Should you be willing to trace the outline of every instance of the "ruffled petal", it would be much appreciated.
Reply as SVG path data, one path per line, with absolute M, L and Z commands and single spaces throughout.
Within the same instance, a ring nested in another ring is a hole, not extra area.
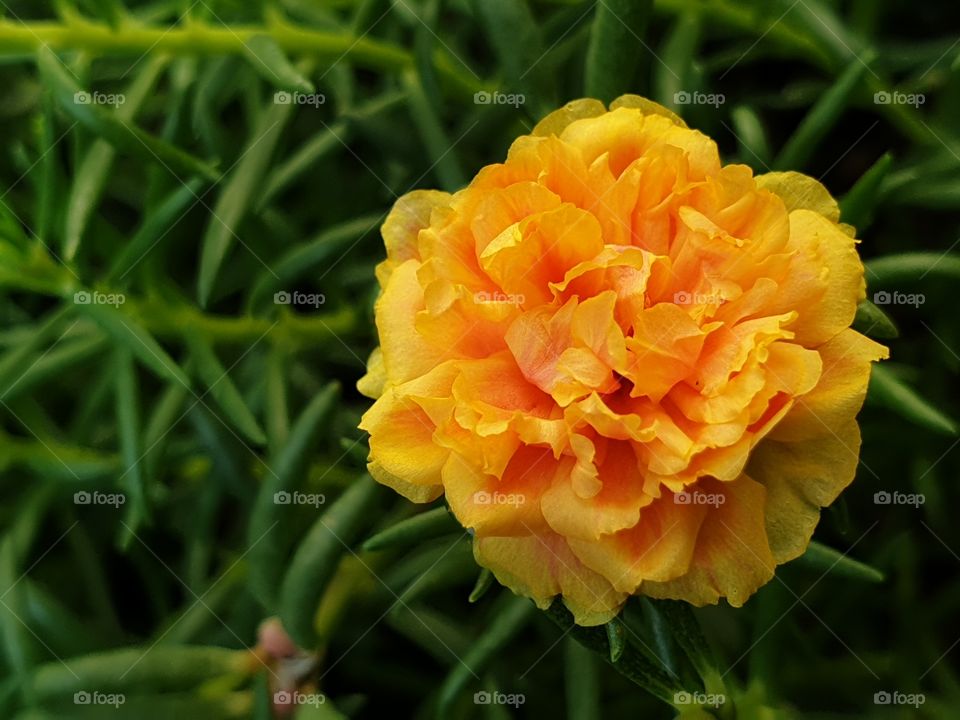
M 491 570 L 499 582 L 520 595 L 530 598 L 542 609 L 548 608 L 557 595 L 562 595 L 564 604 L 574 616 L 574 621 L 580 626 L 594 626 L 603 624 L 615 617 L 626 600 L 628 594 L 616 591 L 605 577 L 587 568 L 570 550 L 566 540 L 556 533 L 545 533 L 515 537 L 477 537 L 474 542 L 474 555 L 478 564 Z
M 765 519 L 767 534 L 774 560 L 779 564 L 789 561 L 804 552 L 819 520 L 821 508 L 830 505 L 854 478 L 859 461 L 860 437 L 859 427 L 855 421 L 850 420 L 829 433 L 796 442 L 779 442 L 767 439 L 760 443 L 755 450 L 748 466 L 748 473 L 766 488 L 767 496 Z
M 677 503 L 671 493 L 640 509 L 638 521 L 633 526 L 593 540 L 569 539 L 571 549 L 584 564 L 608 578 L 617 590 L 630 593 L 645 590 L 644 582 L 665 582 L 681 576 L 688 571 L 698 540 L 698 533 L 707 513 L 706 506 Z
M 791 410 L 771 433 L 771 439 L 782 441 L 797 441 L 814 438 L 834 432 L 854 419 L 863 405 L 870 377 L 872 362 L 889 357 L 889 350 L 852 329 L 845 329 L 816 349 L 822 361 L 823 371 L 815 387 L 798 399 Z
M 708 495 L 724 499 L 719 504 L 708 509 L 700 529 L 688 572 L 678 578 L 664 582 L 645 582 L 642 591 L 652 597 L 684 600 L 698 606 L 715 603 L 724 596 L 733 607 L 740 607 L 760 587 L 773 577 L 776 562 L 770 548 L 762 509 L 767 504 L 767 491 L 763 485 L 745 475 L 732 482 L 703 481 L 699 489 Z

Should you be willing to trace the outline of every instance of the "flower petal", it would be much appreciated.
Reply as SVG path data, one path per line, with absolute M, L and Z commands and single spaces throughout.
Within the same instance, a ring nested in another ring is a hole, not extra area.
M 548 608 L 557 594 L 562 595 L 564 603 L 574 616 L 575 623 L 582 626 L 594 626 L 604 624 L 616 616 L 627 597 L 626 593 L 617 592 L 606 578 L 584 566 L 570 550 L 566 540 L 557 533 L 546 533 L 516 537 L 477 537 L 474 542 L 474 555 L 478 564 L 491 570 L 499 582 L 520 595 L 531 598 L 542 609 Z
M 779 565 L 801 555 L 806 548 L 819 519 L 821 508 L 830 505 L 844 488 L 853 481 L 859 461 L 860 435 L 858 424 L 851 420 L 829 433 L 797 442 L 776 442 L 768 438 L 757 446 L 748 466 L 748 473 L 767 489 L 766 527 L 773 558 Z
M 722 483 L 708 480 L 701 482 L 700 489 L 705 493 L 722 497 L 722 504 L 709 508 L 701 526 L 688 572 L 680 577 L 666 582 L 645 582 L 642 587 L 643 592 L 653 597 L 684 600 L 698 606 L 715 603 L 724 596 L 733 607 L 741 607 L 755 591 L 773 577 L 775 561 L 769 546 L 763 513 L 759 511 L 768 501 L 765 487 L 745 474 L 735 481 Z

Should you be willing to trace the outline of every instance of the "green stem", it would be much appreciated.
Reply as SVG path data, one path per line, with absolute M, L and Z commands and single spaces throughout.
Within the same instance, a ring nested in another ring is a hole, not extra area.
M 350 34 L 301 28 L 284 22 L 275 22 L 262 26 L 212 26 L 200 23 L 189 23 L 172 28 L 147 26 L 129 20 L 116 29 L 106 24 L 80 19 L 72 19 L 67 23 L 46 21 L 26 22 L 0 21 L 0 56 L 31 55 L 45 45 L 54 50 L 80 50 L 89 53 L 139 56 L 148 52 L 164 53 L 172 55 L 223 54 L 241 55 L 247 52 L 246 43 L 255 36 L 270 36 L 286 53 L 307 55 L 336 62 L 346 59 L 373 70 L 389 71 L 414 67 L 413 55 L 400 46 L 365 36 L 356 37 Z M 452 87 L 470 95 L 485 87 L 478 80 L 460 72 L 437 53 L 433 59 L 438 72 Z
M 297 314 L 282 311 L 276 318 L 249 316 L 236 317 L 206 314 L 191 306 L 179 305 L 173 307 L 161 301 L 134 301 L 130 297 L 122 307 L 123 313 L 136 317 L 145 329 L 159 338 L 177 341 L 192 333 L 201 335 L 214 344 L 250 344 L 265 336 L 265 340 L 293 349 L 314 344 L 332 337 L 351 333 L 357 326 L 357 314 L 354 308 L 346 307 L 325 313 Z

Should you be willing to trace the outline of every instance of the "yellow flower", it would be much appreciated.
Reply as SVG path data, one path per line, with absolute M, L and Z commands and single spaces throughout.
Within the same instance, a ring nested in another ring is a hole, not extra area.
M 444 496 L 461 524 L 474 532 L 474 557 L 504 584 L 544 607 L 560 594 L 580 625 L 609 621 L 630 594 L 741 606 L 785 562 L 804 552 L 824 506 L 829 505 L 854 477 L 861 442 L 856 417 L 864 398 L 872 361 L 887 357 L 886 349 L 849 328 L 866 290 L 852 228 L 839 223 L 838 205 L 819 182 L 795 172 L 755 176 L 746 165 L 721 165 L 715 143 L 651 100 L 625 95 L 607 109 L 595 99 L 570 103 L 514 142 L 504 163 L 486 167 L 460 192 L 415 191 L 399 199 L 382 228 L 388 258 L 376 269 L 382 292 L 375 309 L 380 343 L 358 388 L 376 401 L 360 423 L 370 435 L 369 469 L 374 478 L 418 503 Z

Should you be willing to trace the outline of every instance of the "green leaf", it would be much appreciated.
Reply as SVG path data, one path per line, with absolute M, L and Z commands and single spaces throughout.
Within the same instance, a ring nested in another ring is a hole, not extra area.
M 640 58 L 647 52 L 643 41 L 653 4 L 652 0 L 603 0 L 597 3 L 587 50 L 585 74 L 586 96 L 598 99 L 607 104 L 622 94 L 636 91 L 635 78 Z
M 63 259 L 68 262 L 74 258 L 91 217 L 102 195 L 105 184 L 111 170 L 116 152 L 113 145 L 104 140 L 98 140 L 93 143 L 83 159 L 76 173 L 67 202 L 63 248 Z M 130 122 L 148 97 L 161 73 L 168 63 L 168 59 L 161 56 L 151 58 L 125 93 L 125 102 L 116 107 L 115 114 L 120 121 Z
M 28 329 L 27 337 L 11 350 L 0 356 L 0 401 L 6 401 L 29 371 L 33 368 L 41 357 L 41 348 L 59 332 L 69 309 L 69 305 L 64 305 L 49 314 L 42 322 Z
M 565 650 L 564 675 L 566 695 L 567 717 L 576 720 L 600 720 L 601 714 L 600 681 L 597 657 L 593 652 L 572 638 L 568 638 L 564 644 Z
M 121 455 L 125 469 L 121 477 L 122 486 L 129 496 L 122 540 L 123 547 L 127 547 L 136 531 L 147 514 L 143 475 L 141 467 L 139 395 L 132 352 L 128 346 L 121 345 L 117 348 L 115 356 L 116 380 L 115 394 L 117 429 L 119 436 Z
M 91 623 L 88 616 L 82 618 L 73 612 L 62 600 L 28 577 L 24 577 L 20 581 L 23 585 L 23 606 L 27 614 L 21 618 L 44 645 L 62 658 L 90 652 L 101 646 L 104 641 L 103 632 Z
M 63 377 L 66 372 L 75 372 L 78 366 L 103 352 L 108 343 L 106 339 L 100 332 L 86 336 L 82 336 L 74 340 L 66 340 L 60 341 L 35 359 L 19 378 L 9 378 L 16 381 L 0 398 L 5 402 L 9 402 L 41 388 L 54 379 Z
M 30 687 L 39 698 L 63 697 L 94 688 L 102 692 L 122 692 L 140 689 L 159 691 L 190 688 L 208 679 L 245 671 L 251 661 L 248 650 L 233 650 L 217 647 L 189 646 L 155 646 L 122 648 L 44 664 L 35 669 Z
M 301 277 L 315 276 L 319 266 L 336 256 L 335 261 L 339 261 L 345 253 L 367 234 L 379 226 L 384 216 L 380 214 L 372 214 L 349 220 L 324 230 L 314 238 L 297 245 L 271 263 L 271 271 L 264 270 L 250 293 L 248 309 L 252 311 L 261 307 L 274 292 L 289 287 Z M 328 265 L 327 272 L 333 267 Z
M 98 17 L 105 19 L 112 29 L 118 30 L 125 17 L 125 10 L 120 0 L 91 0 L 96 8 Z
M 929 275 L 949 279 L 960 279 L 960 255 L 934 252 L 915 252 L 883 256 L 865 263 L 866 276 L 871 285 L 892 285 L 902 282 L 919 280 Z
M 274 609 L 287 552 L 292 541 L 287 524 L 281 525 L 279 511 L 282 506 L 275 502 L 275 493 L 293 491 L 301 481 L 307 466 L 315 438 L 334 410 L 339 391 L 339 384 L 331 383 L 321 392 L 315 395 L 295 422 L 286 445 L 268 464 L 268 471 L 254 503 L 248 528 L 248 538 L 251 590 L 260 602 L 269 609 Z
M 883 155 L 865 172 L 848 192 L 840 201 L 841 215 L 841 221 L 857 228 L 859 234 L 869 226 L 876 208 L 881 198 L 880 189 L 892 166 L 893 156 L 888 152 Z
M 397 603 L 384 620 L 392 629 L 424 650 L 445 667 L 456 662 L 469 648 L 472 638 L 468 637 L 468 630 L 459 618 L 446 616 L 425 604 L 416 604 L 408 607 Z
M 438 595 L 443 591 L 462 587 L 476 573 L 471 542 L 466 542 L 467 534 L 463 533 L 454 537 L 452 542 L 447 539 L 439 544 L 440 556 L 428 567 L 409 582 L 403 589 L 392 611 L 396 611 L 399 607 L 408 606 L 420 599 L 432 595 Z
M 150 693 L 125 695 L 123 703 L 118 705 L 77 704 L 71 700 L 58 703 L 56 707 L 34 709 L 18 714 L 13 720 L 103 720 L 110 713 L 115 713 L 116 717 L 133 718 L 140 720 L 168 720 L 172 718 L 202 718 L 206 720 L 249 720 L 253 702 L 251 692 L 220 692 L 215 695 L 206 696 L 194 691 L 175 693 Z
M 190 205 L 198 203 L 200 197 L 198 193 L 205 183 L 203 179 L 195 178 L 177 187 L 145 217 L 142 224 L 130 240 L 124 245 L 107 274 L 106 282 L 122 282 L 125 278 L 137 265 L 176 225 L 182 218 Z
M 186 337 L 189 345 L 198 376 L 218 406 L 222 409 L 227 421 L 245 437 L 256 445 L 265 445 L 266 436 L 230 376 L 228 371 L 219 360 L 211 344 L 203 337 L 195 333 L 188 333 Z
M 721 673 L 717 669 L 716 660 L 695 616 L 691 605 L 683 601 L 667 600 L 652 600 L 652 604 L 664 619 L 677 644 L 685 653 L 704 682 L 708 693 L 726 695 L 726 691 Z
M 840 116 L 846 109 L 854 92 L 867 70 L 867 66 L 876 55 L 871 53 L 864 57 L 862 62 L 851 62 L 830 88 L 817 101 L 785 144 L 774 163 L 774 170 L 801 170 L 824 137 L 832 130 Z
M 695 9 L 689 9 L 678 16 L 664 42 L 659 57 L 660 61 L 654 64 L 654 79 L 655 97 L 661 104 L 675 109 L 677 105 L 675 98 L 678 92 L 693 90 L 693 59 L 697 56 L 701 27 L 701 14 Z
M 157 476 L 158 466 L 165 446 L 175 425 L 183 418 L 182 408 L 190 392 L 189 388 L 178 382 L 169 382 L 158 398 L 154 400 L 152 411 L 147 420 L 143 436 L 142 445 L 145 449 L 142 462 L 145 468 L 145 476 L 150 479 Z
M 268 82 L 284 90 L 311 93 L 315 91 L 313 83 L 292 65 L 282 49 L 272 37 L 260 34 L 252 36 L 244 42 L 245 54 L 252 68 Z
M 481 635 L 475 641 L 460 663 L 456 664 L 444 680 L 438 692 L 437 718 L 450 718 L 453 703 L 472 677 L 486 669 L 496 658 L 498 654 L 530 621 L 536 612 L 535 606 L 527 599 L 506 593 L 500 597 L 496 609 L 491 615 L 493 619 Z
M 63 181 L 57 156 L 53 150 L 58 140 L 56 133 L 55 102 L 50 94 L 45 94 L 42 100 L 43 115 L 41 124 L 40 153 L 40 181 L 37 196 L 36 224 L 35 233 L 46 246 L 56 246 L 56 239 L 52 234 L 60 212 L 59 207 Z
M 612 663 L 609 641 L 606 630 L 600 627 L 585 627 L 574 624 L 572 615 L 563 605 L 562 601 L 556 600 L 545 612 L 548 617 L 559 626 L 561 630 L 603 659 L 619 672 L 640 687 L 667 703 L 672 703 L 675 691 L 682 690 L 672 678 L 665 673 L 659 660 L 632 643 L 627 644 L 618 662 Z
M 263 191 L 255 201 L 257 211 L 261 210 L 280 193 L 300 177 L 321 159 L 336 150 L 343 149 L 345 143 L 349 142 L 348 123 L 343 120 L 339 120 L 330 124 L 321 131 L 315 134 L 285 161 L 270 170 L 265 182 Z
M 868 398 L 892 410 L 904 418 L 930 430 L 947 435 L 955 435 L 959 432 L 956 422 L 940 411 L 936 407 L 905 384 L 886 366 L 875 363 L 872 366 L 871 377 L 868 392 Z
M 268 440 L 268 444 L 271 454 L 276 454 L 287 442 L 289 435 L 289 414 L 287 398 L 287 379 L 286 375 L 287 365 L 285 355 L 278 346 L 274 345 L 271 349 L 267 358 L 265 399 L 266 429 Z
M 731 117 L 741 151 L 741 155 L 744 161 L 756 167 L 755 163 L 759 164 L 760 168 L 767 169 L 770 163 L 771 151 L 764 127 L 759 117 L 753 109 L 744 105 L 738 105 L 732 110 Z
M 419 131 L 430 162 L 429 168 L 435 171 L 441 186 L 447 191 L 452 192 L 466 185 L 467 179 L 460 165 L 452 142 L 442 124 L 435 108 L 431 103 L 422 78 L 417 72 L 411 70 L 404 73 L 402 78 L 413 118 Z
M 527 0 L 473 0 L 472 5 L 501 69 L 504 85 L 500 90 L 510 95 L 522 91 L 532 99 L 539 99 L 535 92 L 534 78 L 541 76 L 543 69 L 538 66 L 544 55 L 543 42 L 540 31 Z
M 150 334 L 135 320 L 110 305 L 78 301 L 76 306 L 79 313 L 91 319 L 118 344 L 126 347 L 147 367 L 162 379 L 179 382 L 189 388 L 190 382 L 186 374 Z
M 954 176 L 945 174 L 935 176 L 921 175 L 915 179 L 905 183 L 896 191 L 890 191 L 888 185 L 883 188 L 884 198 L 892 205 L 939 210 L 956 210 L 960 205 L 960 181 Z
M 853 326 L 858 331 L 868 336 L 883 339 L 892 339 L 898 337 L 899 333 L 892 319 L 882 310 L 869 300 L 864 300 L 858 304 Z
M 470 603 L 475 603 L 485 596 L 489 589 L 496 584 L 494 575 L 488 568 L 481 568 L 474 586 L 468 598 Z
M 883 582 L 885 578 L 881 571 L 869 565 L 853 559 L 833 548 L 811 540 L 803 555 L 798 559 L 797 563 L 810 567 L 820 572 L 834 574 L 840 577 L 875 583 Z
M 364 542 L 362 546 L 363 550 L 370 551 L 381 550 L 389 548 L 403 548 L 457 532 L 462 531 L 461 527 L 445 506 L 442 506 L 419 514 L 397 523 L 373 536 Z
M 200 604 L 191 596 L 187 597 L 184 610 L 155 632 L 153 641 L 159 645 L 172 646 L 183 645 L 197 641 L 205 629 L 219 625 L 219 616 L 229 611 L 236 602 L 238 594 L 243 591 L 243 583 L 246 579 L 247 569 L 243 562 L 233 562 L 225 572 L 209 583 L 205 591 L 200 595 L 204 600 Z
M 803 30 L 834 58 L 843 61 L 840 66 L 858 64 L 865 66 L 870 64 L 874 58 L 874 53 L 863 47 L 863 44 L 831 7 L 820 0 L 805 0 L 797 5 L 791 0 L 778 0 L 774 7 L 779 7 L 788 12 L 795 9 L 791 15 Z M 773 10 L 778 16 L 780 11 Z
M 364 526 L 372 521 L 373 509 L 383 488 L 367 475 L 356 481 L 333 503 L 313 525 L 289 564 L 280 593 L 280 618 L 291 637 L 300 647 L 311 647 L 316 641 L 313 621 L 320 601 L 327 586 L 336 571 L 340 559 L 344 553 L 351 552 L 351 546 L 360 535 Z
M 66 70 L 60 60 L 48 47 L 44 46 L 39 52 L 39 67 L 47 85 L 53 91 L 63 110 L 76 121 L 98 136 L 115 146 L 147 160 L 151 163 L 159 163 L 175 174 L 180 173 L 188 177 L 199 176 L 215 181 L 219 178 L 219 173 L 210 165 L 130 123 L 123 121 L 116 114 L 96 104 L 79 102 L 77 98 L 85 92 Z
M 211 217 L 202 241 L 198 287 L 200 305 L 206 306 L 210 298 L 217 275 L 229 249 L 237 238 L 237 231 L 241 222 L 252 205 L 254 196 L 260 185 L 274 150 L 293 111 L 297 106 L 290 104 L 272 103 L 264 113 L 231 173 L 211 212 Z
M 618 662 L 622 656 L 626 645 L 626 634 L 624 626 L 619 618 L 614 618 L 605 625 L 610 654 L 610 661 L 614 663 Z
M 21 589 L 17 584 L 17 579 L 20 575 L 13 538 L 8 534 L 0 542 L 0 587 L 5 588 L 3 604 L 0 608 L 0 636 L 3 640 L 3 655 L 7 666 L 11 668 L 19 686 L 28 699 L 33 697 L 32 687 L 28 680 L 32 666 L 32 639 L 29 634 L 29 628 L 23 625 L 20 619 L 26 614 L 25 601 Z

